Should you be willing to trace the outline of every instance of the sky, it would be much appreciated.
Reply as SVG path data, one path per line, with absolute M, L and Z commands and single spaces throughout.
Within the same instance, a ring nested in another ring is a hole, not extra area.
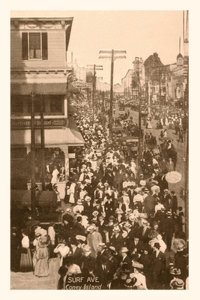
M 169 64 L 174 63 L 179 52 L 179 36 L 182 40 L 183 30 L 183 10 L 143 11 L 135 11 L 131 10 L 123 11 L 71 11 L 11 11 L 11 16 L 24 17 L 22 16 L 31 17 L 47 16 L 58 17 L 73 17 L 73 21 L 68 51 L 68 61 L 71 61 L 71 53 L 73 53 L 73 60 L 76 60 L 79 66 L 85 67 L 89 64 L 94 64 L 103 65 L 103 71 L 97 71 L 97 77 L 103 77 L 103 81 L 110 82 L 110 59 L 99 59 L 99 50 L 126 50 L 126 59 L 119 59 L 114 62 L 114 83 L 121 83 L 121 79 L 125 76 L 128 70 L 132 68 L 132 63 L 136 57 L 140 57 L 144 60 L 150 55 L 157 52 L 163 64 Z

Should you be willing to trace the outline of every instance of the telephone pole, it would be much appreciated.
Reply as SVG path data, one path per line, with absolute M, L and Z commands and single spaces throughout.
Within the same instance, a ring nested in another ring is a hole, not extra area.
M 110 89 L 110 102 L 109 119 L 109 136 L 112 141 L 112 124 L 113 124 L 112 120 L 113 108 L 112 109 L 113 101 L 113 86 L 114 68 L 114 61 L 119 58 L 126 58 L 126 56 L 121 54 L 126 54 L 126 51 L 124 50 L 115 50 L 111 49 L 113 50 L 102 50 L 98 53 L 101 54 L 103 54 L 103 56 L 99 56 L 99 58 L 107 58 L 111 59 L 111 72 Z
M 93 84 L 92 99 L 92 114 L 93 124 L 94 122 L 94 99 L 95 95 L 96 83 L 96 70 L 103 70 L 103 66 L 102 65 L 98 65 L 94 64 L 95 65 L 87 65 L 87 67 L 92 67 L 93 69 Z

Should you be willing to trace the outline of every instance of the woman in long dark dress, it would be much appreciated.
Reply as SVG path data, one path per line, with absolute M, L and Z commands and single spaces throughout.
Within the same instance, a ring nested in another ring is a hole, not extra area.
M 30 243 L 29 238 L 25 229 L 23 229 L 22 232 L 22 237 L 23 237 L 21 241 L 21 250 L 20 267 L 20 272 L 29 272 L 33 270 L 32 257 L 31 258 Z

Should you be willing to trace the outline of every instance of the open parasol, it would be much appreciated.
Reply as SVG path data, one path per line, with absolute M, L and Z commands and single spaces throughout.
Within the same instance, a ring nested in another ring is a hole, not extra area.
M 168 183 L 173 183 L 171 184 L 176 183 L 177 183 L 181 180 L 182 176 L 179 172 L 175 171 L 170 171 L 172 172 L 168 172 L 165 177 L 165 178 Z

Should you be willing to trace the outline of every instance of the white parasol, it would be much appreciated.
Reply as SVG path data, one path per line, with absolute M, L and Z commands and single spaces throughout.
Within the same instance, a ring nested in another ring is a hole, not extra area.
M 168 172 L 165 177 L 165 178 L 168 183 L 173 183 L 171 184 L 176 183 L 177 183 L 181 180 L 182 176 L 179 172 L 175 171 L 170 171 L 172 172 Z

